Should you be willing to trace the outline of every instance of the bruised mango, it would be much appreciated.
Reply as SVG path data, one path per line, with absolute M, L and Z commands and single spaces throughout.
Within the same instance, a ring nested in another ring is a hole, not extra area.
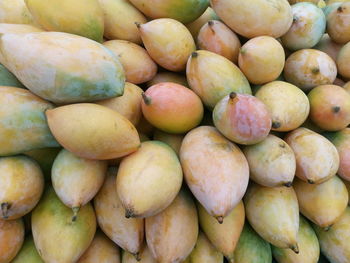
M 180 158 L 185 177 L 186 182 L 192 192 L 196 198 L 211 216 L 215 217 L 221 224 L 224 220 L 224 217 L 229 215 L 234 208 L 241 200 L 247 188 L 249 177 L 249 169 L 247 161 L 240 149 L 233 143 L 228 140 L 213 127 L 207 126 L 201 126 L 187 133 L 182 143 L 180 151 Z
M 103 12 L 99 4 L 98 0 L 91 0 L 87 2 L 83 0 L 75 0 L 74 3 L 69 0 L 53 0 L 49 3 L 38 0 L 24 0 L 27 6 L 33 16 L 35 21 L 47 31 L 53 31 L 64 32 L 86 37 L 96 41 L 101 42 L 102 40 L 104 29 Z
M 154 77 L 154 78 L 147 82 L 147 87 L 150 87 L 156 84 L 164 82 L 171 82 L 175 83 L 188 87 L 186 76 L 184 76 L 180 74 L 172 72 L 158 72 Z
M 219 20 L 219 18 L 211 7 L 209 6 L 202 15 L 192 22 L 185 25 L 188 28 L 192 35 L 194 39 L 197 39 L 198 34 L 203 25 L 207 23 L 208 21 L 213 20 Z
M 39 33 L 19 34 L 5 34 L 0 37 L 0 62 L 6 67 L 30 90 L 37 95 L 47 100 L 57 103 L 68 103 L 99 100 L 123 95 L 124 84 L 125 78 L 122 66 L 118 59 L 106 48 L 102 45 L 94 41 L 78 36 L 70 34 L 58 32 L 37 32 Z
M 153 257 L 152 253 L 151 252 L 146 244 L 145 243 L 141 251 L 138 256 L 140 258 L 138 258 L 139 260 L 136 259 L 135 256 L 126 251 L 123 251 L 122 254 L 122 263 L 156 263 L 156 261 Z
M 101 189 L 94 199 L 94 205 L 98 223 L 103 232 L 114 242 L 123 249 L 135 255 L 140 253 L 142 244 L 144 239 L 144 219 L 137 218 L 125 218 L 125 210 L 118 196 L 115 185 L 116 176 L 117 170 L 114 168 L 109 168 L 105 181 Z
M 125 209 L 125 215 L 127 218 L 132 217 L 147 217 L 155 215 L 165 209 L 174 199 L 180 190 L 183 179 L 182 171 L 180 163 L 176 154 L 167 144 L 159 141 L 148 141 L 141 143 L 140 149 L 136 152 L 124 158 L 120 164 L 116 181 L 118 195 Z
M 25 88 L 23 84 L 9 71 L 7 70 L 8 69 L 1 64 L 0 65 L 0 86 L 9 86 L 21 88 Z
M 27 236 L 26 239 L 25 239 L 22 247 L 16 256 L 11 262 L 12 263 L 44 263 L 35 247 L 34 241 L 32 236 Z
M 86 205 L 80 209 L 79 216 L 76 221 L 72 222 L 72 217 L 73 213 L 71 209 L 67 207 L 59 200 L 52 187 L 48 187 L 39 203 L 33 211 L 32 214 L 32 231 L 35 245 L 43 261 L 48 262 L 76 262 L 92 242 L 96 229 L 96 218 L 91 204 Z M 54 238 L 55 242 L 51 242 Z
M 224 221 L 220 224 L 215 218 L 210 215 L 202 205 L 198 204 L 198 213 L 200 226 L 203 231 L 210 241 L 213 246 L 219 251 L 231 262 L 233 262 L 234 256 L 234 252 L 236 247 L 244 225 L 245 219 L 245 211 L 244 206 L 241 200 L 234 209 L 226 216 Z
M 56 138 L 64 148 L 78 156 L 83 158 L 100 160 L 111 159 L 121 157 L 131 153 L 137 150 L 140 144 L 140 139 L 135 127 L 122 115 L 106 107 L 99 105 L 87 103 L 82 103 L 58 107 L 52 110 L 45 111 L 50 129 Z
M 34 20 L 31 14 L 26 5 L 25 0 L 2 0 L 0 3 L 0 23 L 21 24 L 34 24 Z
M 175 151 L 177 155 L 179 155 L 181 146 L 184 136 L 185 135 L 174 134 L 170 134 L 163 132 L 159 130 L 156 130 L 154 133 L 153 139 L 156 140 L 161 141 L 167 144 Z
M 24 225 L 22 219 L 12 220 L 4 220 L 0 219 L 0 252 L 1 250 L 0 257 L 0 263 L 9 263 L 17 254 L 20 250 L 22 246 L 24 239 L 25 232 L 24 231 Z
M 326 53 L 327 54 L 334 60 L 332 61 L 336 61 L 338 54 L 343 45 L 335 43 L 329 36 L 328 34 L 324 34 L 323 36 L 316 46 L 314 46 L 314 49 L 316 49 Z
M 143 115 L 153 126 L 165 132 L 178 134 L 186 132 L 197 126 L 201 121 L 203 117 L 203 112 L 204 110 L 203 105 L 199 97 L 191 90 L 181 85 L 173 83 L 168 82 L 157 84 L 149 88 L 142 94 L 143 98 L 141 104 Z
M 190 55 L 196 48 L 194 40 L 191 34 L 185 26 L 176 20 L 167 18 L 163 18 L 159 19 L 156 19 L 144 24 L 138 24 L 138 26 L 144 46 L 151 57 L 155 62 L 164 68 L 171 71 L 181 71 L 185 69 L 187 60 Z M 155 9 L 153 5 L 151 9 Z M 152 1 L 146 1 L 149 3 Z
M 331 39 L 335 42 L 341 44 L 345 44 L 350 41 L 350 2 L 345 2 L 340 4 L 337 8 L 335 8 L 331 11 L 330 12 L 327 17 L 327 31 Z
M 145 219 L 145 227 L 147 244 L 155 260 L 160 263 L 167 263 L 169 262 L 178 263 L 186 259 L 193 249 L 196 243 L 198 235 L 198 219 L 196 207 L 190 194 L 184 190 L 181 190 L 178 195 L 170 205 L 160 213 Z
M 124 40 L 113 40 L 104 42 L 104 46 L 111 50 L 119 59 L 122 65 L 125 72 L 126 81 L 130 82 L 134 84 L 138 84 L 146 82 L 152 79 L 156 75 L 157 71 L 157 66 L 150 57 L 145 49 L 138 45 Z
M 35 26 L 24 24 L 16 24 L 0 23 L 0 34 L 13 33 L 17 33 L 15 34 L 22 33 L 30 33 L 39 32 L 43 32 L 45 31 Z
M 285 140 L 294 151 L 296 159 L 296 176 L 303 180 L 311 184 L 319 184 L 326 181 L 336 174 L 339 167 L 339 156 L 336 148 L 331 142 L 324 137 L 306 128 L 301 127 L 289 133 L 285 138 Z
M 348 62 L 350 59 L 350 43 L 347 43 L 341 48 L 337 56 L 336 62 L 338 67 L 339 74 L 345 78 L 350 78 L 350 67 Z M 349 8 L 350 10 L 350 5 Z
M 222 56 L 209 51 L 202 50 L 198 50 L 191 55 L 187 62 L 186 73 L 188 82 L 191 88 L 201 99 L 208 108 L 213 109 L 218 101 L 230 93 L 235 92 L 241 94 L 251 94 L 251 89 L 248 81 L 244 75 L 235 64 Z

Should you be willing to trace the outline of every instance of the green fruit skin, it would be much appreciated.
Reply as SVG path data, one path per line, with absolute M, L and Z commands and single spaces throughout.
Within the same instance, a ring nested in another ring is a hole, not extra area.
M 25 87 L 11 72 L 7 70 L 8 69 L 1 64 L 0 65 L 0 86 L 11 86 L 21 88 L 25 88 Z
M 47 188 L 41 200 L 32 213 L 32 231 L 35 245 L 40 255 L 45 262 L 50 263 L 54 263 L 58 262 L 67 263 L 76 262 L 89 246 L 92 241 L 96 231 L 96 219 L 94 211 L 90 203 L 80 208 L 79 215 L 75 222 L 72 221 L 73 212 L 60 201 L 52 187 L 47 187 Z
M 32 236 L 28 236 L 25 240 L 23 245 L 21 249 L 11 263 L 44 263 L 35 247 L 34 241 Z

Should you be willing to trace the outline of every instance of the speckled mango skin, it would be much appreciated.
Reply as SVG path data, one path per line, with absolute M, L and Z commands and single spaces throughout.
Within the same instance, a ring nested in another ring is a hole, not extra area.
M 100 105 L 89 103 L 81 103 L 79 104 L 74 104 L 58 107 L 54 109 L 46 111 L 47 120 L 50 128 L 55 137 L 64 148 L 80 157 L 89 159 L 102 160 L 117 158 L 127 155 L 137 150 L 140 145 L 140 139 L 137 131 L 130 121 L 120 114 L 106 107 Z M 65 123 L 64 127 L 61 123 Z
M 159 18 L 161 19 L 156 19 L 141 25 L 139 25 L 140 34 L 144 45 L 151 58 L 161 66 L 166 69 L 172 71 L 181 71 L 185 69 L 187 60 L 190 55 L 196 48 L 194 40 L 191 34 L 186 27 L 177 20 L 166 18 Z
M 202 15 L 191 23 L 186 24 L 187 29 L 188 28 L 192 35 L 194 39 L 197 39 L 198 34 L 202 26 L 210 20 L 219 20 L 219 18 L 211 7 L 208 7 Z
M 25 88 L 23 84 L 9 71 L 1 64 L 0 65 L 0 86 L 9 86 L 21 88 Z
M 247 188 L 249 177 L 249 171 L 248 162 L 239 148 L 233 143 L 220 134 L 216 128 L 209 126 L 200 126 L 187 133 L 182 143 L 180 151 L 180 158 L 186 181 L 187 184 L 198 201 L 203 205 L 210 215 L 217 218 L 227 216 L 241 200 Z
M 350 78 L 350 68 L 349 64 L 350 56 L 350 43 L 347 43 L 341 48 L 337 56 L 336 62 L 338 67 L 339 74 L 345 78 Z M 350 5 L 349 8 L 350 10 Z M 350 14 L 349 15 L 350 17 Z
M 287 0 L 273 0 L 269 1 L 261 0 L 237 0 L 233 1 L 229 0 L 211 0 L 211 6 L 219 17 L 235 32 L 245 37 L 250 38 L 261 36 L 271 36 L 277 38 L 287 32 L 292 23 L 292 10 Z
M 57 147 L 58 144 L 52 135 L 48 127 L 45 116 L 45 111 L 54 108 L 52 104 L 41 99 L 33 94 L 29 91 L 24 89 L 12 87 L 2 87 L 0 89 L 0 142 L 1 146 L 0 151 L 0 156 L 13 155 L 37 148 L 52 147 Z
M 311 48 L 317 44 L 320 40 L 324 33 L 326 28 L 326 18 L 322 10 L 312 3 L 302 2 L 303 3 L 298 3 L 292 6 L 293 18 L 293 23 L 291 27 L 286 34 L 281 37 L 282 42 L 285 47 L 291 50 L 297 50 L 305 48 Z
M 335 8 L 331 11 L 330 12 L 327 17 L 327 31 L 332 40 L 337 43 L 341 44 L 345 44 L 350 41 L 350 2 L 344 2 L 336 8 Z
M 350 256 L 350 245 L 349 247 L 350 239 L 350 207 L 347 207 L 345 212 L 335 224 L 327 231 L 325 231 L 321 228 L 315 225 L 312 225 L 318 237 L 322 253 L 333 263 L 348 263 Z
M 188 23 L 193 21 L 202 15 L 205 11 L 209 5 L 209 0 L 184 0 L 180 1 L 176 0 L 130 0 L 131 3 L 147 16 L 154 19 L 168 17 L 177 20 L 182 23 Z
M 0 23 L 4 23 L 23 24 L 34 24 L 34 20 L 32 16 L 25 3 L 25 0 L 2 0 L 0 3 Z
M 124 71 L 121 64 L 115 55 L 102 45 L 94 41 L 78 36 L 70 34 L 58 32 L 38 32 L 40 33 L 22 34 L 5 34 L 0 37 L 0 62 L 12 72 L 27 88 L 40 97 L 58 104 L 66 103 L 94 101 L 123 95 L 124 84 L 125 80 Z
M 287 134 L 285 140 L 294 151 L 296 159 L 296 176 L 302 180 L 311 183 L 319 184 L 326 181 L 336 174 L 339 167 L 339 156 L 337 150 L 333 144 L 323 136 L 312 131 L 306 128 L 301 127 Z
M 59 200 L 52 187 L 48 187 L 39 203 L 33 211 L 32 214 L 32 232 L 35 245 L 42 259 L 46 262 L 76 262 L 92 242 L 96 229 L 96 218 L 91 204 L 88 204 L 80 209 L 79 216 L 73 223 L 72 219 L 73 213 L 71 209 L 67 207 Z M 55 243 L 51 241 L 55 239 Z
M 53 0 L 49 3 L 38 0 L 25 0 L 26 4 L 36 23 L 37 23 L 47 31 L 55 31 L 64 32 L 86 37 L 96 41 L 101 42 L 102 40 L 104 29 L 104 20 L 102 8 L 100 6 L 98 0 L 91 0 L 87 1 L 83 0 L 78 0 L 74 1 L 74 5 L 70 0 Z
M 298 242 L 299 250 L 299 254 L 294 253 L 294 252 L 288 249 L 281 249 L 277 247 L 272 246 L 272 250 L 274 258 L 276 258 L 279 263 L 317 263 L 319 259 L 320 252 L 320 248 L 318 240 L 316 235 L 314 231 L 310 225 L 301 215 L 299 221 Z
M 223 223 L 221 225 L 213 216 L 209 214 L 203 206 L 198 203 L 197 206 L 198 213 L 200 226 L 203 231 L 215 248 L 219 251 L 231 262 L 234 258 L 234 252 L 236 247 L 244 225 L 245 219 L 245 212 L 244 205 L 241 200 L 233 209 L 224 219 Z
M 210 109 L 214 108 L 217 102 L 230 93 L 233 92 L 244 94 L 251 94 L 251 89 L 248 80 L 236 65 L 224 57 L 209 51 L 202 50 L 198 50 L 190 56 L 187 63 L 186 72 L 187 79 L 191 89 L 200 97 L 204 105 Z
M 21 219 L 6 221 L 0 219 L 0 252 L 1 250 L 0 259 L 0 263 L 9 263 L 14 258 L 21 248 L 24 240 L 24 234 L 25 236 L 23 220 Z
M 147 21 L 146 17 L 127 0 L 98 0 L 103 11 L 104 15 L 104 36 L 108 39 L 118 39 L 130 41 L 138 44 L 142 44 L 140 34 L 134 22 L 142 23 L 146 23 Z
M 273 245 L 282 248 L 289 248 L 294 250 L 297 246 L 297 236 L 299 225 L 299 210 L 297 197 L 293 188 L 291 187 L 275 187 L 273 188 L 265 187 L 252 183 L 248 188 L 247 192 L 244 198 L 246 213 L 247 218 L 250 224 L 257 233 L 267 241 Z
M 326 53 L 327 54 L 336 62 L 337 56 L 339 52 L 343 45 L 335 43 L 329 36 L 328 34 L 324 34 L 316 46 L 314 46 L 314 49 L 316 49 Z
M 27 236 L 25 240 L 21 249 L 16 256 L 11 262 L 12 263 L 44 263 L 44 262 L 41 258 L 35 246 L 34 241 L 32 236 L 30 235 L 31 236 Z

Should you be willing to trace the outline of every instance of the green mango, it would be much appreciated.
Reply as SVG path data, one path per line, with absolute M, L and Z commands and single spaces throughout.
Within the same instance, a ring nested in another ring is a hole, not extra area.
M 28 236 L 25 240 L 23 245 L 21 249 L 11 263 L 44 263 L 35 247 L 34 241 L 32 236 Z
M 25 88 L 25 86 L 5 67 L 1 64 L 0 65 L 0 86 L 11 86 L 21 88 Z

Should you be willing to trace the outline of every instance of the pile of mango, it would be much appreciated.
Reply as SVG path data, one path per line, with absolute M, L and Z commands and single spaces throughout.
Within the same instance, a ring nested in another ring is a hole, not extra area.
M 52 0 L 0 0 L 0 263 L 224 263 L 350 263 L 350 55 L 350 1 L 330 0 Z

